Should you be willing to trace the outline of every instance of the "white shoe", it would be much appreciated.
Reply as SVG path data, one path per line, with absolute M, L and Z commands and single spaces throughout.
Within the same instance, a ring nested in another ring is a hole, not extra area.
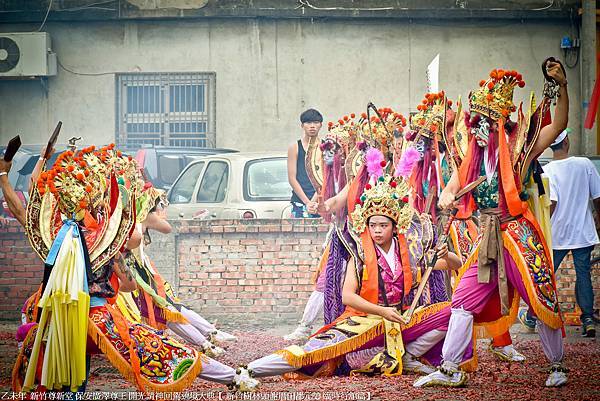
M 236 371 L 234 378 L 234 384 L 237 391 L 244 392 L 251 392 L 256 390 L 260 383 L 257 379 L 251 377 L 250 371 L 246 368 L 240 367 Z
M 568 370 L 559 363 L 554 363 L 551 368 L 549 375 L 545 383 L 546 387 L 559 387 L 567 383 L 568 380 L 567 375 Z
M 402 358 L 403 373 L 414 373 L 422 375 L 427 375 L 435 372 L 435 369 L 419 361 L 416 357 L 406 351 Z
M 527 359 L 525 356 L 516 350 L 512 344 L 506 346 L 500 347 L 495 347 L 490 344 L 489 350 L 493 354 L 499 359 L 503 361 L 510 362 L 523 362 Z
M 455 387 L 463 386 L 467 380 L 467 375 L 462 371 L 458 369 L 456 364 L 444 362 L 440 368 L 432 373 L 429 374 L 418 379 L 413 383 L 413 387 L 419 388 L 432 386 Z
M 204 354 L 212 358 L 217 358 L 225 353 L 224 349 L 213 344 L 209 341 L 207 339 L 201 346 Z
M 225 342 L 233 342 L 237 340 L 237 337 L 233 335 L 223 331 L 219 330 L 217 330 L 213 337 L 215 341 L 220 343 Z
M 302 342 L 307 340 L 312 333 L 312 329 L 308 326 L 305 325 L 301 323 L 293 332 L 285 336 L 284 335 L 284 340 L 289 341 L 298 342 Z

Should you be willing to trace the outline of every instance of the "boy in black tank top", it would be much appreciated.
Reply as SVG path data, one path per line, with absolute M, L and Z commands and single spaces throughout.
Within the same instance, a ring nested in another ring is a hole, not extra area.
M 318 218 L 319 214 L 311 214 L 307 212 L 307 205 L 315 202 L 316 198 L 316 191 L 309 179 L 305 166 L 305 160 L 306 152 L 310 139 L 317 137 L 322 125 L 323 118 L 320 112 L 314 109 L 308 109 L 300 115 L 301 126 L 303 131 L 302 138 L 288 147 L 288 157 L 287 161 L 288 173 L 288 180 L 293 190 L 291 199 L 292 207 L 292 218 Z

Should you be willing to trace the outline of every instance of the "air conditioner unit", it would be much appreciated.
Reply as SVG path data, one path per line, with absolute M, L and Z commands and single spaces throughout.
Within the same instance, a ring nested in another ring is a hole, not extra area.
M 56 61 L 56 54 L 51 51 L 51 44 L 50 35 L 45 32 L 25 32 L 21 33 L 0 33 L 0 78 L 7 79 L 15 79 L 43 77 L 56 75 L 57 66 Z

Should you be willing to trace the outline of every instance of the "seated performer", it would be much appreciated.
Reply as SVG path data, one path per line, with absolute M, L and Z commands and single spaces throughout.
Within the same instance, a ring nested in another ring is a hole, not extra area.
M 166 281 L 154 267 L 144 249 L 151 243 L 149 230 L 154 230 L 164 234 L 170 233 L 172 228 L 164 215 L 164 208 L 167 202 L 164 196 L 164 192 L 154 188 L 151 184 L 146 184 L 137 203 L 137 219 L 142 222 L 137 224 L 136 230 L 144 234 L 144 240 L 141 245 L 126 254 L 126 260 L 139 286 L 133 296 L 139 310 L 137 314 L 141 315 L 145 323 L 157 329 L 163 329 L 167 327 L 193 345 L 200 346 L 205 354 L 214 357 L 224 354 L 224 350 L 212 342 L 234 341 L 236 338 L 230 334 L 216 329 L 215 326 L 194 311 L 184 306 L 174 292 L 170 283 Z
M 218 362 L 148 326 L 129 322 L 113 304 L 119 291 L 133 291 L 137 284 L 120 254 L 126 242 L 129 249 L 139 246 L 141 237 L 133 228 L 135 221 L 135 203 L 140 179 L 135 164 L 110 145 L 97 151 L 92 147 L 77 152 L 69 151 L 60 154 L 52 169 L 42 172 L 32 192 L 26 215 L 26 232 L 34 249 L 45 262 L 44 282 L 33 302 L 33 322 L 38 321 L 27 333 L 13 370 L 12 383 L 13 391 L 50 390 L 80 390 L 85 383 L 89 370 L 86 355 L 99 349 L 121 373 L 141 391 L 181 391 L 187 387 L 199 376 L 219 382 L 222 375 L 234 370 Z
M 370 146 L 383 148 L 380 152 L 393 153 L 394 161 L 400 157 L 396 147 L 391 148 L 373 140 L 375 136 L 385 136 L 385 142 L 397 144 L 406 125 L 406 120 L 400 113 L 394 112 L 390 107 L 378 110 L 381 119 L 369 121 L 367 113 L 363 113 L 359 116 L 353 113 L 345 115 L 336 122 L 329 122 L 327 134 L 319 146 L 312 144 L 307 151 L 306 171 L 315 188 L 320 188 L 321 199 L 325 202 L 309 202 L 306 209 L 311 213 L 316 213 L 319 206 L 323 207 L 341 191 L 347 193 L 344 189 L 361 170 L 364 162 L 365 152 Z M 325 325 L 330 324 L 342 314 L 344 310 L 342 299 L 342 286 L 347 263 L 351 254 L 355 253 L 355 241 L 350 234 L 346 223 L 348 218 L 347 199 L 343 200 L 339 209 L 318 212 L 326 222 L 331 222 L 315 277 L 315 290 L 310 296 L 305 308 L 301 322 L 295 330 L 284 338 L 297 344 L 305 342 L 314 331 L 313 326 L 319 318 L 323 318 Z
M 238 376 L 248 379 L 294 372 L 312 377 L 359 372 L 371 374 L 399 375 L 406 372 L 428 373 L 434 369 L 418 360 L 421 358 L 435 365 L 439 349 L 435 347 L 443 341 L 450 313 L 449 302 L 428 305 L 418 308 L 409 323 L 402 323 L 401 316 L 415 296 L 415 284 L 419 281 L 428 258 L 436 249 L 438 258 L 434 269 L 456 269 L 461 266 L 457 255 L 448 252 L 445 244 L 439 249 L 434 248 L 434 231 L 429 217 L 417 213 L 407 202 L 408 186 L 401 178 L 383 174 L 367 185 L 351 217 L 355 233 L 360 236 L 362 261 L 352 257 L 349 262 L 343 286 L 343 301 L 346 306 L 345 312 L 331 324 L 322 328 L 302 347 L 294 345 L 257 360 L 238 370 Z
M 443 364 L 439 370 L 416 381 L 415 387 L 439 385 L 444 386 L 459 386 L 466 382 L 466 374 L 458 369 L 466 348 L 471 342 L 474 323 L 484 329 L 490 337 L 504 333 L 515 320 L 521 297 L 538 317 L 537 326 L 545 355 L 552 364 L 546 383 L 547 387 L 556 387 L 567 383 L 566 369 L 562 365 L 563 353 L 563 325 L 550 252 L 538 223 L 528 207 L 525 186 L 531 173 L 532 162 L 549 146 L 566 126 L 568 117 L 568 103 L 567 82 L 562 65 L 550 62 L 547 73 L 555 82 L 558 95 L 554 119 L 551 124 L 544 124 L 549 116 L 550 95 L 546 93 L 537 111 L 531 107 L 526 118 L 520 111 L 517 124 L 507 118 L 517 109 L 512 100 L 514 88 L 524 86 L 522 76 L 515 71 L 492 70 L 489 80 L 480 82 L 480 87 L 469 95 L 470 113 L 464 116 L 471 135 L 467 155 L 440 196 L 439 206 L 443 208 L 453 207 L 459 188 L 483 175 L 488 178 L 462 203 L 462 213 L 468 215 L 478 209 L 481 215 L 482 236 L 465 265 L 465 271 L 452 298 L 452 314 L 443 350 Z

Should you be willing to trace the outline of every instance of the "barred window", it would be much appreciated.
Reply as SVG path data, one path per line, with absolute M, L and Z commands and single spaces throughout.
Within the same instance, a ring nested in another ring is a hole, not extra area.
M 130 73 L 117 75 L 116 88 L 117 129 L 116 140 L 118 144 L 133 148 L 139 147 L 144 144 L 184 147 L 215 147 L 215 73 Z

